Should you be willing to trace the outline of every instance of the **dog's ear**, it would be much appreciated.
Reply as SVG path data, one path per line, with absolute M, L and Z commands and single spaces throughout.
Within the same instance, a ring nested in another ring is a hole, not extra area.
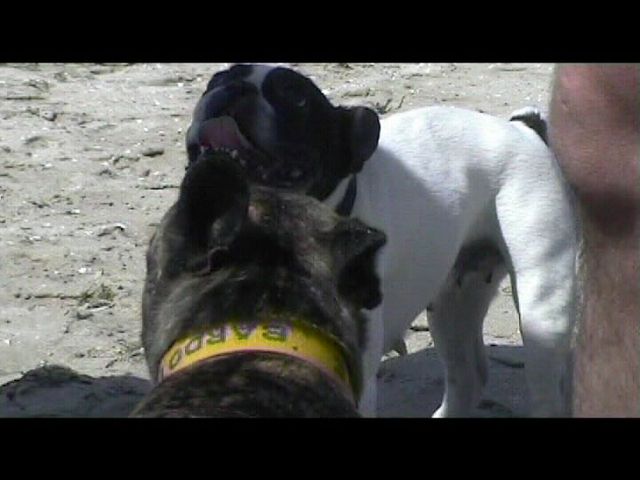
M 333 240 L 333 247 L 337 260 L 338 293 L 360 308 L 373 309 L 381 302 L 380 282 L 375 263 L 377 253 L 386 242 L 386 235 L 381 231 L 368 227 L 357 219 L 344 218 L 334 231 L 336 234 Z
M 247 216 L 249 200 L 249 188 L 244 172 L 236 160 L 225 152 L 211 152 L 190 166 L 182 183 L 178 203 L 178 212 L 186 228 L 186 233 L 193 241 L 212 247 L 229 245 L 241 229 Z
M 378 145 L 380 130 L 380 123 L 377 113 L 371 109 L 366 107 L 353 107 L 347 108 L 341 107 L 341 111 L 344 119 L 345 137 L 351 161 L 349 168 L 349 173 L 358 173 L 362 168 L 365 161 L 369 159 L 376 149 Z

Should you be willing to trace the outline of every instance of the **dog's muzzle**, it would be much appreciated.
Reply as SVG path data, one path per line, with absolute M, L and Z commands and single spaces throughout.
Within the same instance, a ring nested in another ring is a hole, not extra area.
M 276 158 L 257 147 L 241 132 L 235 120 L 230 116 L 223 116 L 208 119 L 200 124 L 198 131 L 198 140 L 201 153 L 210 150 L 227 152 L 240 163 L 252 180 L 260 184 L 283 188 L 291 188 L 307 182 L 310 177 L 309 167 L 310 163 L 303 154 L 301 161 L 296 161 L 295 157 L 284 159 Z

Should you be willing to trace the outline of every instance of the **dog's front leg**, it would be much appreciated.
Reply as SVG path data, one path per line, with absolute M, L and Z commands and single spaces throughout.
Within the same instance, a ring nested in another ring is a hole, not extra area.
M 384 325 L 381 306 L 380 306 L 368 313 L 369 324 L 368 322 L 366 345 L 363 361 L 363 388 L 358 407 L 360 414 L 364 417 L 376 417 L 377 413 L 377 374 L 380 366 L 384 348 Z

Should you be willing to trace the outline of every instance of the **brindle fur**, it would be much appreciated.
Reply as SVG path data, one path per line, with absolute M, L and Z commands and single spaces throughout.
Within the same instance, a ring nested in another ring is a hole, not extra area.
M 339 217 L 328 207 L 309 197 L 263 187 L 249 187 L 237 162 L 222 152 L 205 152 L 187 171 L 178 200 L 166 214 L 151 241 L 147 256 L 147 275 L 143 298 L 143 325 L 142 338 L 151 378 L 156 380 L 161 357 L 175 341 L 196 330 L 219 325 L 233 316 L 252 322 L 260 312 L 278 310 L 303 318 L 330 334 L 343 346 L 357 395 L 361 386 L 361 354 L 366 338 L 366 318 L 361 309 L 372 309 L 381 302 L 378 276 L 375 272 L 375 254 L 385 242 L 385 235 L 357 220 Z M 139 416 L 356 416 L 355 407 L 337 384 L 306 362 L 282 355 L 265 353 L 244 353 L 206 361 L 174 374 L 160 383 L 132 414 Z

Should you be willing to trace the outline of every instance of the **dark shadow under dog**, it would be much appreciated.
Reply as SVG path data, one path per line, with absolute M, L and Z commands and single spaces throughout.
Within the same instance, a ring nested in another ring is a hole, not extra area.
M 0 387 L 0 417 L 33 417 L 118 418 L 127 417 L 150 391 L 153 385 L 147 379 L 131 376 L 90 377 L 61 366 L 47 366 L 30 371 L 20 378 Z M 440 404 L 443 388 L 442 367 L 433 348 L 428 348 L 405 356 L 390 358 L 383 362 L 378 377 L 378 417 L 395 418 L 428 418 Z M 526 389 L 523 366 L 524 351 L 521 346 L 489 346 L 490 374 L 484 398 L 476 411 L 478 417 L 515 417 L 526 416 Z
M 127 416 L 150 390 L 151 386 L 148 380 L 133 376 L 117 376 L 95 377 L 81 374 L 69 368 L 58 365 L 50 365 L 31 370 L 18 379 L 10 382 L 0 387 L 0 417 L 55 417 L 78 418 L 110 418 Z

